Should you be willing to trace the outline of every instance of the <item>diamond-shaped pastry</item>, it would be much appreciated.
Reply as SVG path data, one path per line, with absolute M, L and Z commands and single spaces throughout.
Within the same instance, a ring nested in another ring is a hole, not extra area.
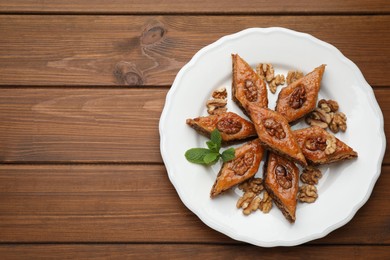
M 326 164 L 349 159 L 355 158 L 359 155 L 353 149 L 330 133 L 323 129 L 317 126 L 310 127 L 293 131 L 293 133 L 307 161 L 311 164 L 315 165 Z
M 260 107 L 268 107 L 268 101 L 266 84 L 247 62 L 241 58 L 238 54 L 232 54 L 233 69 L 232 88 L 232 98 L 243 111 L 248 115 L 247 108 L 249 104 L 255 104 Z
M 318 95 L 320 89 L 322 77 L 325 69 L 325 65 L 321 65 L 308 74 L 287 86 L 280 91 L 277 102 L 275 110 L 285 117 L 288 122 L 293 122 L 301 118 L 313 110 L 316 106 Z
M 210 195 L 212 197 L 214 197 L 221 193 L 246 180 L 250 178 L 256 174 L 263 156 L 263 149 L 259 140 L 260 139 L 256 139 L 246 143 L 240 147 L 235 149 L 235 159 L 234 159 L 223 164 L 221 169 L 213 186 Z
M 216 129 L 220 131 L 222 139 L 222 142 L 226 143 L 227 142 L 241 140 L 256 137 L 257 135 L 255 128 L 253 124 L 247 120 L 232 112 L 226 112 L 220 114 L 194 118 L 195 119 L 187 119 L 186 123 L 193 128 L 198 132 L 208 137 L 210 137 L 211 132 Z
M 249 108 L 250 117 L 255 126 L 258 136 L 261 142 L 265 147 L 274 152 L 302 165 L 303 166 L 307 165 L 305 158 L 301 151 L 300 147 L 297 142 L 293 134 L 289 124 L 283 116 L 276 112 L 267 108 L 262 108 L 257 106 L 251 103 L 248 108 Z
M 295 222 L 296 217 L 295 216 L 297 202 L 297 198 L 299 179 L 299 170 L 297 166 L 291 161 L 274 153 L 270 152 L 265 166 L 264 167 L 264 186 L 276 205 L 281 210 L 283 214 L 291 223 Z

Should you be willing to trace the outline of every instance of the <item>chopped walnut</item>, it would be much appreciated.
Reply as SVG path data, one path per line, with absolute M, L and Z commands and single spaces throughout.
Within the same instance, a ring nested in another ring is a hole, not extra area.
M 298 200 L 301 202 L 311 203 L 315 202 L 318 197 L 317 190 L 317 188 L 313 185 L 307 184 L 300 186 L 298 193 Z
M 284 75 L 280 74 L 277 74 L 269 83 L 269 88 L 271 92 L 271 93 L 275 94 L 276 92 L 277 86 L 285 84 L 285 79 Z
M 258 208 L 261 200 L 260 198 L 256 196 L 256 194 L 250 191 L 248 191 L 244 193 L 244 194 L 237 202 L 236 207 L 238 208 L 242 208 L 245 215 L 248 215 L 254 211 L 256 211 Z
M 329 100 L 321 99 L 318 103 L 318 107 L 323 110 L 327 113 L 332 112 L 336 112 L 339 108 L 339 106 L 337 102 L 333 100 Z
M 259 195 L 264 188 L 262 178 L 252 178 L 238 185 L 238 188 L 243 191 L 245 192 L 250 191 L 256 194 L 257 195 Z
M 303 77 L 304 76 L 302 72 L 297 70 L 293 71 L 289 71 L 286 78 L 287 82 L 288 85 Z
M 258 207 L 263 213 L 267 213 L 271 210 L 272 206 L 272 199 L 269 195 L 267 191 L 264 191 L 263 196 L 263 197 L 260 202 Z
M 207 107 L 207 111 L 210 115 L 214 115 L 223 113 L 227 111 L 226 104 L 227 106 L 227 94 L 226 89 L 225 87 L 221 87 L 217 89 L 212 93 L 212 97 L 213 99 L 207 101 L 206 105 Z
M 336 139 L 333 135 L 329 134 L 326 139 L 326 147 L 324 151 L 326 155 L 328 155 L 333 154 L 336 150 L 337 146 L 336 145 Z
M 343 132 L 345 132 L 347 128 L 347 127 L 346 123 L 347 119 L 345 114 L 341 112 L 336 112 L 333 117 L 333 119 L 329 126 L 330 130 L 335 133 L 338 133 L 340 129 Z
M 259 74 L 261 78 L 265 79 L 267 82 L 271 82 L 274 78 L 274 69 L 272 65 L 270 64 L 261 63 L 257 65 L 256 70 L 258 74 Z
M 212 115 L 223 113 L 227 111 L 226 104 L 227 106 L 227 100 L 225 99 L 213 99 L 207 101 L 207 108 L 208 108 L 207 112 Z
M 321 171 L 317 168 L 312 167 L 308 167 L 304 169 L 300 177 L 300 179 L 303 183 L 313 185 L 318 184 L 319 179 L 323 176 L 322 175 Z
M 227 99 L 227 92 L 225 87 L 221 87 L 217 88 L 212 94 L 212 97 L 215 99 Z

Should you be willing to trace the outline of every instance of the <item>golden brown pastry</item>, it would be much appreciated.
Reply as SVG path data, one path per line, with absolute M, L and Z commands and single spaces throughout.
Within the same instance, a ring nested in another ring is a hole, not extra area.
M 315 165 L 326 164 L 343 160 L 355 158 L 359 155 L 353 149 L 330 133 L 323 129 L 317 126 L 310 127 L 293 131 L 293 133 L 307 161 L 311 164 Z
M 232 98 L 243 111 L 248 115 L 247 107 L 249 103 L 251 104 L 255 104 L 260 107 L 268 107 L 268 101 L 266 84 L 252 68 L 252 67 L 237 54 L 232 54 L 233 69 L 232 90 Z
M 286 119 L 283 116 L 276 112 L 267 108 L 262 108 L 252 104 L 248 106 L 251 119 L 254 124 L 259 138 L 262 144 L 267 148 L 278 154 L 282 155 L 306 167 L 307 163 L 295 138 Z
M 313 110 L 316 106 L 317 99 L 321 84 L 322 77 L 325 69 L 325 65 L 321 65 L 321 66 L 315 69 L 302 78 L 299 79 L 281 90 L 279 94 L 275 110 L 281 114 L 286 118 L 288 122 L 293 122 L 301 118 Z
M 270 152 L 265 166 L 264 175 L 264 186 L 267 191 L 277 206 L 282 212 L 286 219 L 293 223 L 294 223 L 296 218 L 295 215 L 297 202 L 297 198 L 299 179 L 299 169 L 294 163 L 289 160 L 274 153 Z
M 223 192 L 244 181 L 250 178 L 256 174 L 263 156 L 263 149 L 258 138 L 243 145 L 235 150 L 235 159 L 232 160 L 223 164 L 222 167 L 212 188 L 210 195 L 212 198 Z
M 241 140 L 256 137 L 257 135 L 254 125 L 250 122 L 244 119 L 238 115 L 232 112 L 226 112 L 221 114 L 215 115 L 211 115 L 203 117 L 199 117 L 192 119 L 187 119 L 186 123 L 193 128 L 198 132 L 208 137 L 210 137 L 211 132 L 216 129 L 220 131 L 222 139 L 222 142 L 226 143 L 227 142 Z

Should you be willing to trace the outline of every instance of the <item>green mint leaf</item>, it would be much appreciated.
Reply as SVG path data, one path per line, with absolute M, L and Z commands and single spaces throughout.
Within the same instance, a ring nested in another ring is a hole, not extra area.
M 224 151 L 223 151 L 221 155 L 224 162 L 227 162 L 234 159 L 235 157 L 235 150 L 233 147 L 228 149 Z
M 211 152 L 215 152 L 218 153 L 219 151 L 218 145 L 212 141 L 207 141 L 206 143 Z
M 220 154 L 218 153 L 209 153 L 205 155 L 203 159 L 204 163 L 206 164 L 210 164 L 216 162 L 219 158 Z
M 218 149 L 217 151 L 218 153 L 221 146 L 222 138 L 220 132 L 219 133 L 218 129 L 216 129 L 211 132 L 211 136 L 210 137 L 211 141 L 217 145 L 217 149 Z
M 204 164 L 205 164 L 204 159 L 207 154 L 210 154 L 210 150 L 205 148 L 191 148 L 185 152 L 185 156 L 187 160 L 193 163 Z

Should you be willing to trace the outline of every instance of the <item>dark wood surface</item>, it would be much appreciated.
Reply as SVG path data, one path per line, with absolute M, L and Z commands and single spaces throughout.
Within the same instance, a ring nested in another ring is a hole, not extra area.
M 278 257 L 305 258 L 309 255 L 315 258 L 328 259 L 336 258 L 381 259 L 390 258 L 390 209 L 388 205 L 390 194 L 390 152 L 386 151 L 381 174 L 370 198 L 349 223 L 323 238 L 296 247 L 261 248 L 236 241 L 208 227 L 183 205 L 169 180 L 160 154 L 158 124 L 167 93 L 178 71 L 198 50 L 223 36 L 251 27 L 281 26 L 308 33 L 335 46 L 358 66 L 373 89 L 384 115 L 386 136 L 390 136 L 390 78 L 389 73 L 390 7 L 387 1 L 313 1 L 301 0 L 290 2 L 278 1 L 207 1 L 190 1 L 178 0 L 169 2 L 117 0 L 113 1 L 35 1 L 31 0 L 11 1 L 0 0 L 0 259 L 105 259 L 198 258 L 209 259 L 254 258 L 273 259 Z

